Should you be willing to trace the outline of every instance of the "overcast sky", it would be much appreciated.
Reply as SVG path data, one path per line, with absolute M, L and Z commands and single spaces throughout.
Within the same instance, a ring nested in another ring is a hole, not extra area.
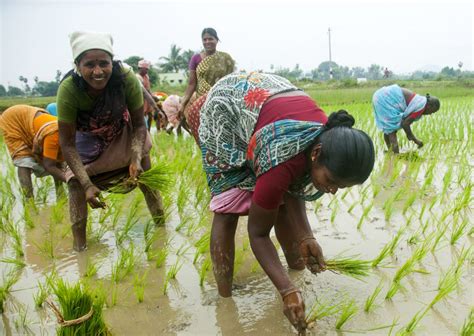
M 19 85 L 18 77 L 22 75 L 33 81 L 34 75 L 45 81 L 53 80 L 57 69 L 64 73 L 71 68 L 72 60 L 68 35 L 76 30 L 109 32 L 113 35 L 116 58 L 123 59 L 133 55 L 142 56 L 157 64 L 160 56 L 168 56 L 171 43 L 186 49 L 200 50 L 201 46 L 200 33 L 204 27 L 215 27 L 221 40 L 218 49 L 230 53 L 240 69 L 252 70 L 256 69 L 269 70 L 271 66 L 293 68 L 297 63 L 306 71 L 316 68 L 320 63 L 329 59 L 328 44 L 328 28 L 331 27 L 332 47 L 332 60 L 340 65 L 366 67 L 374 63 L 387 67 L 397 73 L 407 73 L 420 69 L 439 69 L 445 66 L 457 67 L 459 60 L 464 63 L 463 69 L 473 70 L 473 0 L 390 0 L 386 1 L 298 0 L 269 0 L 211 1 L 207 0 L 152 1 L 40 0 L 0 0 L 0 85 Z

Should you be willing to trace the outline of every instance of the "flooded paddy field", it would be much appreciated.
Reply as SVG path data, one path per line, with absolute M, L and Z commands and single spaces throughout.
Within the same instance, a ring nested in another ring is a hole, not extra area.
M 208 209 L 210 197 L 202 167 L 199 150 L 192 138 L 153 133 L 152 161 L 169 163 L 173 184 L 169 191 L 163 193 L 166 207 L 166 223 L 160 227 L 153 225 L 141 192 L 136 190 L 126 195 L 104 194 L 108 208 L 89 212 L 88 249 L 81 253 L 73 252 L 67 199 L 56 200 L 52 178 L 35 179 L 35 204 L 22 201 L 16 174 L 5 146 L 0 139 L 0 166 L 2 171 L 0 205 L 2 216 L 0 224 L 0 296 L 3 309 L 0 335 L 54 335 L 59 327 L 55 316 L 44 300 L 59 301 L 51 287 L 61 279 L 70 284 L 79 283 L 104 301 L 103 317 L 108 328 L 113 335 L 287 335 L 296 333 L 283 314 L 280 297 L 252 254 L 246 230 L 246 217 L 240 220 L 236 241 L 235 286 L 232 298 L 219 298 L 212 272 L 209 251 L 211 215 Z M 369 334 L 460 335 L 473 325 L 473 193 L 473 97 L 442 98 L 440 111 L 413 124 L 413 132 L 426 144 L 419 150 L 401 133 L 397 134 L 403 154 L 397 156 L 386 153 L 382 135 L 375 127 L 371 105 L 366 102 L 322 107 L 327 113 L 342 108 L 354 114 L 357 128 L 363 129 L 373 138 L 376 148 L 376 165 L 370 178 L 363 185 L 341 190 L 335 195 L 328 194 L 306 206 L 313 231 L 327 258 L 346 257 L 367 261 L 369 274 L 358 279 L 327 271 L 316 276 L 307 271 L 290 271 L 291 278 L 302 291 L 310 324 L 308 335 Z

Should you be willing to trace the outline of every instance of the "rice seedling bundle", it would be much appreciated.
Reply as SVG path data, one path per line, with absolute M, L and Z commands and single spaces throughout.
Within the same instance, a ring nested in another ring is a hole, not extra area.
M 57 335 L 63 336 L 96 335 L 111 335 L 103 319 L 102 312 L 104 301 L 103 296 L 99 293 L 94 293 L 84 287 L 79 283 L 72 285 L 66 283 L 63 279 L 59 278 L 52 285 L 53 291 L 56 296 L 60 306 L 59 310 L 50 300 L 47 301 L 57 316 L 60 326 L 57 330 Z
M 338 257 L 331 259 L 326 260 L 326 268 L 332 272 L 342 274 L 353 277 L 360 280 L 364 277 L 368 276 L 370 271 L 372 262 L 370 261 L 357 259 L 352 256 L 347 257 L 339 258 Z

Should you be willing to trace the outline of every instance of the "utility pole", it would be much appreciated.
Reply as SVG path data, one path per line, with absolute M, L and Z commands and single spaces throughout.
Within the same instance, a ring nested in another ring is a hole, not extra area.
M 331 30 L 329 26 L 328 30 L 329 42 L 329 60 L 330 64 L 329 71 L 330 79 L 332 79 L 333 78 L 332 63 L 331 43 Z

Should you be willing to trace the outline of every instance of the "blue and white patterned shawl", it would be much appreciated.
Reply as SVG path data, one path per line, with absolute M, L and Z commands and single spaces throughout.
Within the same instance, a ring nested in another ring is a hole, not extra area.
M 394 84 L 394 85 L 384 87 L 376 91 L 373 96 L 373 107 L 374 109 L 376 126 L 386 134 L 392 133 L 400 129 L 402 121 L 411 114 L 419 111 L 425 108 L 427 102 L 427 98 L 417 94 L 413 97 L 408 105 L 407 104 L 403 94 L 402 90 L 398 85 Z

